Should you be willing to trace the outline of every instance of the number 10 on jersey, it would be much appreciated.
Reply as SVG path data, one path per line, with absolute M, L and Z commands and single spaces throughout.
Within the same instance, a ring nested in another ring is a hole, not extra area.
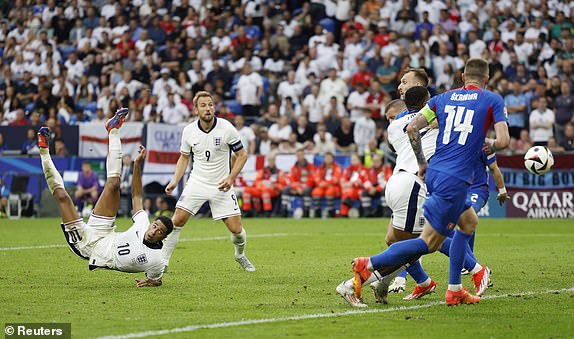
M 460 132 L 458 139 L 458 144 L 465 145 L 469 134 L 473 131 L 472 121 L 474 114 L 474 110 L 468 110 L 463 106 L 458 106 L 446 105 L 444 110 L 447 116 L 443 138 L 442 143 L 447 144 L 449 143 L 452 131 L 456 132 Z M 464 115 L 464 121 L 462 120 Z

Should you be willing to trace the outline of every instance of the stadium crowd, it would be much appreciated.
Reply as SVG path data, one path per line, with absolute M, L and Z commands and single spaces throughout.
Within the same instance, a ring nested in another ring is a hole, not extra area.
M 480 56 L 489 60 L 491 68 L 490 88 L 500 93 L 506 102 L 513 141 L 511 151 L 522 152 L 534 143 L 547 143 L 555 151 L 572 150 L 574 134 L 573 58 L 574 6 L 573 1 L 441 1 L 437 0 L 311 1 L 167 0 L 29 1 L 17 0 L 3 4 L 0 28 L 1 63 L 0 86 L 0 125 L 56 126 L 105 119 L 120 106 L 130 107 L 132 121 L 185 124 L 196 118 L 190 103 L 194 93 L 203 89 L 214 93 L 219 116 L 231 119 L 239 127 L 249 154 L 266 154 L 276 147 L 280 153 L 293 153 L 302 146 L 309 152 L 357 153 L 362 156 L 373 141 L 377 146 L 385 141 L 384 103 L 397 96 L 398 81 L 406 68 L 424 68 L 431 77 L 430 92 L 441 93 L 457 85 L 461 68 L 467 58 Z M 4 142 L 0 136 L 0 150 Z
M 293 154 L 302 149 L 307 153 L 359 155 L 364 160 L 385 149 L 386 133 L 385 104 L 398 96 L 397 88 L 402 75 L 409 68 L 424 69 L 431 78 L 429 89 L 435 95 L 460 85 L 461 69 L 469 57 L 482 57 L 490 62 L 489 88 L 501 94 L 505 100 L 512 139 L 509 152 L 522 153 L 534 144 L 547 145 L 554 152 L 572 151 L 574 147 L 574 2 L 550 0 L 457 1 L 423 0 L 310 1 L 218 0 L 98 0 L 94 1 L 17 0 L 3 3 L 0 27 L 0 125 L 29 126 L 29 140 L 22 145 L 22 154 L 35 148 L 34 132 L 43 124 L 56 130 L 59 125 L 105 120 L 120 107 L 129 107 L 131 121 L 187 124 L 197 118 L 192 106 L 193 94 L 203 89 L 213 93 L 218 116 L 234 122 L 249 154 Z M 357 197 L 341 186 L 336 193 L 326 185 L 303 194 L 304 187 L 294 188 L 298 195 Z M 263 186 L 244 194 L 274 197 Z M 6 149 L 4 136 L 0 134 L 0 152 Z M 66 155 L 65 145 L 59 140 L 59 154 Z M 287 185 L 278 185 L 276 191 L 291 190 Z

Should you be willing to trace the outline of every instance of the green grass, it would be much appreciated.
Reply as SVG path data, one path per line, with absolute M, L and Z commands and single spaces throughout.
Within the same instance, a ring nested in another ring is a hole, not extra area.
M 384 248 L 384 236 L 388 219 L 328 220 L 246 219 L 245 223 L 248 235 L 279 235 L 248 238 L 247 254 L 258 270 L 254 273 L 244 273 L 233 259 L 233 249 L 223 223 L 209 220 L 192 220 L 182 232 L 182 239 L 221 237 L 221 240 L 182 241 L 178 245 L 161 288 L 136 289 L 134 279 L 143 275 L 105 271 L 89 272 L 86 263 L 63 247 L 19 250 L 4 250 L 11 247 L 65 244 L 57 219 L 24 219 L 16 221 L 0 220 L 0 261 L 2 265 L 0 276 L 0 320 L 7 322 L 71 322 L 73 337 L 81 338 L 178 328 L 188 326 L 315 314 L 337 314 L 354 310 L 335 293 L 336 284 L 351 274 L 350 262 L 354 256 L 374 255 Z M 419 337 L 522 338 L 526 337 L 563 338 L 574 336 L 574 291 L 547 293 L 543 291 L 574 287 L 574 228 L 571 220 L 496 220 L 482 219 L 477 238 L 477 257 L 493 270 L 494 287 L 486 295 L 503 297 L 483 300 L 479 305 L 451 308 L 435 304 L 444 300 L 449 260 L 439 253 L 426 256 L 422 264 L 438 284 L 437 293 L 416 301 L 405 302 L 395 295 L 391 296 L 390 305 L 375 305 L 369 289 L 365 298 L 370 310 L 389 311 L 226 327 L 167 334 L 161 338 L 218 337 L 228 338 L 279 337 Z M 121 230 L 130 225 L 126 218 L 118 221 Z M 526 296 L 508 296 L 524 292 L 536 292 Z M 465 286 L 471 286 L 470 278 L 464 277 Z M 409 279 L 408 288 L 413 286 Z

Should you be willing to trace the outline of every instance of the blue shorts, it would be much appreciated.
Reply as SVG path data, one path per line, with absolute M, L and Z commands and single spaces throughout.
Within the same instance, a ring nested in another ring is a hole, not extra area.
M 428 169 L 425 180 L 427 187 L 430 196 L 423 205 L 424 215 L 428 222 L 436 231 L 445 236 L 448 236 L 454 228 L 463 212 L 471 206 L 467 201 L 468 190 L 470 186 L 467 182 L 439 171 Z
M 476 187 L 470 189 L 467 198 L 467 205 L 471 205 L 477 214 L 485 205 L 488 201 L 489 196 L 488 187 L 486 190 L 482 187 Z

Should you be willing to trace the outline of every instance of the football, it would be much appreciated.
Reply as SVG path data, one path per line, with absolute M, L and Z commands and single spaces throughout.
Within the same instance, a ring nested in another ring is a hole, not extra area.
M 528 150 L 524 157 L 524 163 L 527 170 L 532 173 L 538 175 L 543 175 L 550 171 L 554 163 L 554 159 L 552 154 L 550 150 L 546 147 L 542 146 L 534 146 Z

